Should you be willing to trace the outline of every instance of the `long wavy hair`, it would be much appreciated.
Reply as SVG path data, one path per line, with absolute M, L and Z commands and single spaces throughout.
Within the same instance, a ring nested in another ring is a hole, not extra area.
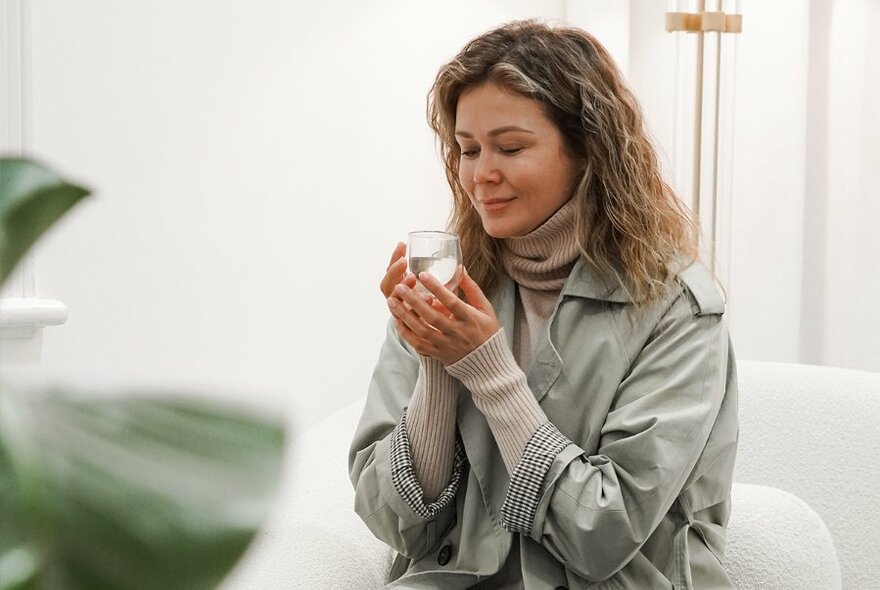
M 488 82 L 537 101 L 562 134 L 567 151 L 584 170 L 574 186 L 578 248 L 588 264 L 601 275 L 615 277 L 637 303 L 653 302 L 665 291 L 677 265 L 698 259 L 697 228 L 677 195 L 661 176 L 660 165 L 643 120 L 640 107 L 608 52 L 594 37 L 579 28 L 550 26 L 535 20 L 509 22 L 472 40 L 455 57 L 441 68 L 428 95 L 427 117 L 436 136 L 454 201 L 448 227 L 460 235 L 465 268 L 486 293 L 491 292 L 503 272 L 500 260 L 501 241 L 487 234 L 479 215 L 459 180 L 460 149 L 454 137 L 457 102 L 464 91 Z

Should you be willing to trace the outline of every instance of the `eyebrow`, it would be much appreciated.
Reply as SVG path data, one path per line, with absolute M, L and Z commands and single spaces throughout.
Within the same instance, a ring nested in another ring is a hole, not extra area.
M 534 132 L 514 125 L 510 125 L 494 129 L 488 132 L 488 137 L 494 137 L 509 132 L 515 132 L 513 131 L 524 132 L 534 134 Z M 454 136 L 460 136 L 466 138 L 473 138 L 472 134 L 466 131 L 456 131 Z

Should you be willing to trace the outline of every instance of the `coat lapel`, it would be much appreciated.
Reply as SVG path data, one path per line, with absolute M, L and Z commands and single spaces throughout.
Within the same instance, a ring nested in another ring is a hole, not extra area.
M 534 353 L 534 359 L 527 373 L 527 382 L 534 395 L 539 402 L 547 393 L 562 371 L 562 358 L 549 338 L 540 341 Z M 498 320 L 505 332 L 505 339 L 509 348 L 513 351 L 514 325 L 517 293 L 515 282 L 505 275 L 491 300 Z M 556 312 L 562 299 L 561 295 L 553 312 L 551 321 L 555 321 Z M 552 335 L 552 322 L 550 327 Z
M 536 398 L 540 402 L 561 374 L 563 365 L 561 357 L 552 341 L 552 336 L 554 332 L 554 323 L 556 322 L 557 312 L 562 301 L 561 294 L 555 306 L 548 329 L 550 337 L 540 340 L 534 355 L 534 359 L 527 373 L 528 384 Z

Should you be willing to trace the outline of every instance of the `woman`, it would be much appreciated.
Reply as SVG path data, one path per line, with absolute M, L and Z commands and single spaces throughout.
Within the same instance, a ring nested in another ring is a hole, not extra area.
M 439 72 L 429 96 L 429 120 L 439 140 L 455 202 L 450 225 L 460 235 L 465 270 L 458 297 L 426 274 L 418 277 L 434 296 L 425 298 L 405 272 L 404 245 L 398 244 L 381 285 L 392 317 L 350 453 L 350 473 L 356 494 L 356 511 L 374 534 L 398 552 L 388 588 L 731 588 L 722 562 L 737 436 L 735 364 L 723 318 L 724 304 L 709 272 L 696 261 L 695 229 L 672 190 L 664 183 L 637 104 L 605 49 L 586 32 L 527 21 L 508 24 L 474 39 Z

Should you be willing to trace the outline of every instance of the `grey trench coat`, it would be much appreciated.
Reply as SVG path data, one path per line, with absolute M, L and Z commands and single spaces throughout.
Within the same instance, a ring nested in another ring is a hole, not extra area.
M 372 533 L 399 553 L 387 588 L 467 588 L 499 571 L 514 542 L 519 542 L 524 586 L 528 590 L 581 589 L 732 588 L 722 563 L 738 432 L 735 363 L 723 315 L 724 302 L 708 271 L 698 262 L 683 270 L 664 298 L 649 306 L 635 307 L 623 288 L 612 287 L 580 260 L 561 292 L 550 322 L 548 338 L 538 344 L 527 376 L 530 388 L 551 422 L 572 442 L 556 456 L 544 478 L 530 535 L 514 535 L 502 527 L 500 513 L 510 479 L 491 431 L 463 385 L 458 393 L 457 424 L 468 460 L 454 503 L 428 520 L 417 515 L 393 488 L 390 470 L 389 437 L 413 393 L 419 366 L 417 356 L 390 324 L 349 454 L 350 477 L 355 489 L 355 509 Z M 516 286 L 507 278 L 490 298 L 508 340 L 513 332 Z

